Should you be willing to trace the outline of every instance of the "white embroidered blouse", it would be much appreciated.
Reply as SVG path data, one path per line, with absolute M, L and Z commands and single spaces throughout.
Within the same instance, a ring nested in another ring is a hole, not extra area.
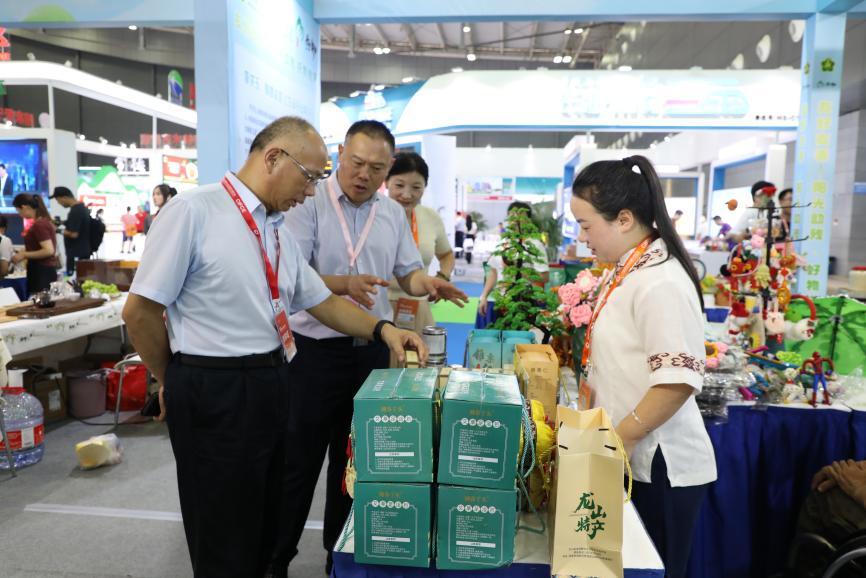
M 694 388 L 696 394 L 701 391 L 705 365 L 704 322 L 694 286 L 679 262 L 668 254 L 664 240 L 656 239 L 611 295 L 598 317 L 594 328 L 588 381 L 593 392 L 594 406 L 604 407 L 616 425 L 630 414 L 651 387 L 661 384 L 685 383 Z M 635 480 L 650 483 L 652 458 L 659 446 L 664 456 L 671 485 L 675 487 L 699 485 L 714 481 L 717 476 L 714 452 L 693 394 L 670 419 L 638 443 L 633 450 L 631 463 Z M 628 258 L 630 251 L 620 259 L 619 266 Z

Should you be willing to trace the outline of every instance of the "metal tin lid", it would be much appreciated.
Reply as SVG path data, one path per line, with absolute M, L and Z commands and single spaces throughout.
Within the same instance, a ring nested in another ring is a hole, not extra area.
M 422 333 L 426 335 L 444 335 L 448 332 L 444 327 L 434 326 L 424 326 Z

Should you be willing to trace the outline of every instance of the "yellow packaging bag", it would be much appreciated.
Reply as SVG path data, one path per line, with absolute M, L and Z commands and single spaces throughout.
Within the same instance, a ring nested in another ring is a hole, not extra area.
M 579 411 L 557 406 L 556 458 L 552 474 L 549 513 L 551 574 L 562 576 L 592 576 L 600 578 L 623 577 L 622 547 L 623 535 L 623 478 L 627 460 L 609 415 L 601 408 Z

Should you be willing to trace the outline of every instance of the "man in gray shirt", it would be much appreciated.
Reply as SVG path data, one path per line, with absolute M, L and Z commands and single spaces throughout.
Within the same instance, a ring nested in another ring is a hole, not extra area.
M 336 173 L 319 185 L 313 200 L 288 212 L 284 225 L 298 243 L 301 252 L 332 292 L 368 309 L 380 321 L 394 318 L 385 288 L 393 275 L 407 294 L 449 300 L 462 306 L 468 297 L 449 282 L 426 274 L 403 207 L 385 195 L 377 194 L 393 161 L 394 137 L 382 123 L 370 120 L 353 123 L 339 149 L 339 163 Z M 372 369 L 389 367 L 389 351 L 380 344 L 361 341 L 329 329 L 303 311 L 290 318 L 299 352 L 290 367 L 291 405 L 280 535 L 270 575 L 286 577 L 288 564 L 296 553 L 324 458 L 328 454 L 327 491 L 324 518 L 323 544 L 328 553 L 328 571 L 332 550 L 352 505 L 350 498 L 342 493 L 342 479 L 347 459 L 346 451 L 355 394 Z

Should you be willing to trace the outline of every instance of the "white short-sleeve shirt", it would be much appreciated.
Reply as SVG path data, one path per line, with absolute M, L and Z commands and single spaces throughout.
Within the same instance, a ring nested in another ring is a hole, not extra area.
M 274 322 L 274 315 L 260 247 L 228 193 L 218 183 L 202 186 L 180 194 L 162 208 L 149 231 L 148 240 L 130 292 L 166 305 L 170 345 L 173 352 L 221 357 L 230 357 L 271 352 L 282 344 Z M 331 295 L 321 278 L 307 263 L 290 233 L 282 225 L 284 213 L 269 214 L 255 195 L 233 174 L 227 172 L 226 177 L 235 187 L 257 224 L 270 261 L 276 265 L 276 242 L 275 229 L 279 229 L 280 255 L 278 279 L 280 296 L 285 309 L 291 313 L 317 306 Z
M 604 407 L 616 425 L 632 412 L 651 387 L 661 384 L 685 383 L 692 387 L 695 395 L 702 390 L 705 363 L 704 322 L 694 285 L 680 263 L 668 254 L 664 241 L 658 238 L 613 292 L 598 317 L 593 329 L 589 381 L 596 407 Z M 656 449 L 660 447 L 666 462 L 670 484 L 676 487 L 699 485 L 714 481 L 717 476 L 714 452 L 693 394 L 670 419 L 635 445 L 631 460 L 635 481 L 651 482 L 651 465 Z M 619 262 L 624 263 L 628 253 Z
M 11 259 L 14 252 L 13 244 L 10 238 L 6 235 L 2 235 L 2 239 L 0 239 L 0 260 L 4 260 L 11 263 Z

